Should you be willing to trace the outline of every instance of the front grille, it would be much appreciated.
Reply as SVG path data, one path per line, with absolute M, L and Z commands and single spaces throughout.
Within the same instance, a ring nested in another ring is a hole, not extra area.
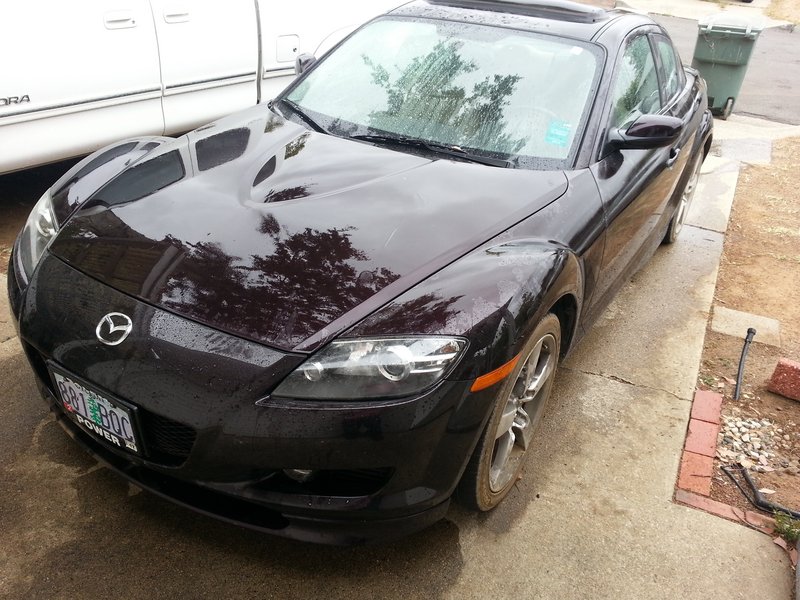
M 327 491 L 336 495 L 365 495 L 377 492 L 386 482 L 391 474 L 392 469 L 384 468 L 374 469 L 332 470 L 324 473 L 327 475 Z
M 335 470 L 317 470 L 308 481 L 301 483 L 289 478 L 281 471 L 277 471 L 262 481 L 254 485 L 255 489 L 287 494 L 306 494 L 324 496 L 357 497 L 372 495 L 385 486 L 393 473 L 392 468 L 376 468 L 370 469 Z
M 140 420 L 147 453 L 152 460 L 172 466 L 180 465 L 188 458 L 196 438 L 196 431 L 191 427 L 163 416 L 140 409 Z

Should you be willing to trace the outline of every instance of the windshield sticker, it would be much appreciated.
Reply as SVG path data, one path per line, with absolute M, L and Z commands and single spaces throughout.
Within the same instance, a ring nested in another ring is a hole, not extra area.
M 562 121 L 554 120 L 550 122 L 545 139 L 546 143 L 559 147 L 566 147 L 569 143 L 570 139 L 571 127 L 569 123 Z

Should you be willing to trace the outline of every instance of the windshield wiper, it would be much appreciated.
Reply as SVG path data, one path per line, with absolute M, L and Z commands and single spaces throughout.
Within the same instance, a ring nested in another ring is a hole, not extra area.
M 376 134 L 359 134 L 348 136 L 353 139 L 370 142 L 382 143 L 391 145 L 425 149 L 434 153 L 449 156 L 476 163 L 505 168 L 513 166 L 512 162 L 508 160 L 481 155 L 471 153 L 457 145 L 442 144 L 413 137 Z
M 324 133 L 328 133 L 323 127 L 307 114 L 294 102 L 285 98 L 270 102 L 268 106 L 271 108 L 277 103 L 278 103 L 288 108 L 291 112 L 295 114 L 308 124 L 313 129 L 318 132 Z

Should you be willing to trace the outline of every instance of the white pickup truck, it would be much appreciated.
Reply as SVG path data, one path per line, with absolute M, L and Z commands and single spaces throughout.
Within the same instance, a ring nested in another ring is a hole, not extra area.
M 187 131 L 230 112 L 268 100 L 293 78 L 295 58 L 302 52 L 321 54 L 362 22 L 402 2 L 398 0 L 82 0 L 26 0 L 3 3 L 0 29 L 0 174 L 83 154 L 119 139 L 142 134 L 167 135 Z

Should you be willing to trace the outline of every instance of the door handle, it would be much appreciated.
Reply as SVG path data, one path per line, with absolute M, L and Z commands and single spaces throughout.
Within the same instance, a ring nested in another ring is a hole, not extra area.
M 672 147 L 669 152 L 669 157 L 666 163 L 668 167 L 672 167 L 675 163 L 679 157 L 682 148 L 676 148 Z
M 104 24 L 106 28 L 110 30 L 117 29 L 132 28 L 137 26 L 133 11 L 111 11 L 104 14 Z
M 166 23 L 179 23 L 188 22 L 190 19 L 190 14 L 188 10 L 185 11 L 165 12 L 163 16 Z

